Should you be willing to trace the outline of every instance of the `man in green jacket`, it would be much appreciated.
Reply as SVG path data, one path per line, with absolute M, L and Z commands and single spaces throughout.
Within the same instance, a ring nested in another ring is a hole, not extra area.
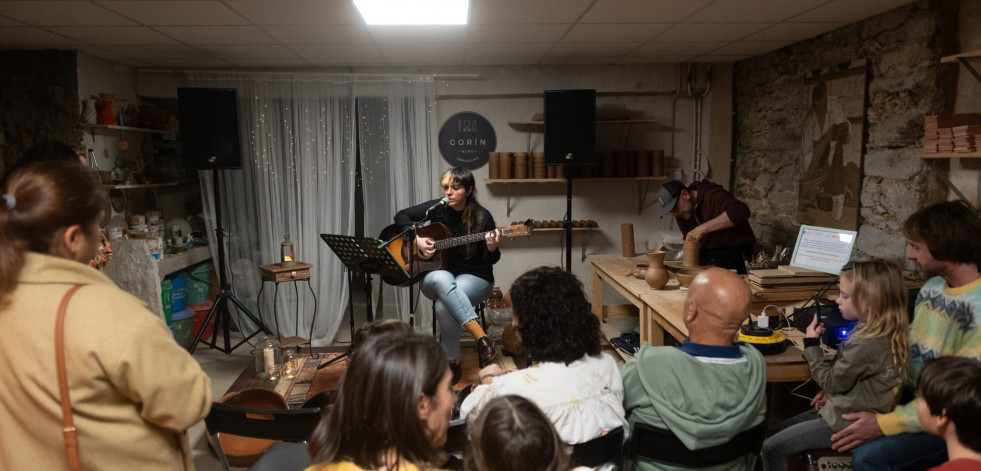
M 765 389 L 766 367 L 763 357 L 754 347 L 744 344 L 734 344 L 735 335 L 748 316 L 751 296 L 747 283 L 729 270 L 713 268 L 700 273 L 692 282 L 683 306 L 684 320 L 689 336 L 680 347 L 656 347 L 645 344 L 621 369 L 624 388 L 624 405 L 630 425 L 640 422 L 671 431 L 690 449 L 697 450 L 726 443 L 737 434 L 761 423 L 765 417 Z M 720 470 L 752 469 L 755 457 L 740 458 L 711 469 Z M 636 469 L 649 470 L 665 470 L 682 469 L 654 463 L 639 462 Z

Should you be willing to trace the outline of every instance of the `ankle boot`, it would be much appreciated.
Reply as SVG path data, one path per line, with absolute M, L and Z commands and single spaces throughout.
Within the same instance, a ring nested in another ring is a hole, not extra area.
M 492 362 L 497 356 L 497 351 L 491 338 L 487 336 L 485 336 L 478 339 L 477 344 L 477 350 L 479 358 L 480 367 L 483 368 Z

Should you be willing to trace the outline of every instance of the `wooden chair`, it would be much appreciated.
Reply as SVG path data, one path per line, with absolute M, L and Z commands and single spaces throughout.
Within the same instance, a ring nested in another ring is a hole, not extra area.
M 270 409 L 245 407 L 214 402 L 208 415 L 205 420 L 207 430 L 224 470 L 230 469 L 228 460 L 221 446 L 218 434 L 224 434 L 289 442 L 306 442 L 320 420 L 320 408 L 298 409 Z M 274 453 L 275 445 L 269 452 Z M 287 469 L 280 466 L 278 469 Z
M 618 427 L 604 435 L 582 443 L 574 444 L 572 454 L 574 465 L 595 468 L 607 463 L 612 463 L 619 465 L 623 447 L 624 431 L 623 427 Z
M 625 457 L 632 467 L 638 458 L 665 464 L 695 468 L 719 465 L 749 455 L 757 456 L 761 451 L 766 432 L 766 420 L 759 424 L 734 436 L 729 442 L 716 446 L 694 450 L 688 449 L 671 431 L 658 428 L 642 423 L 637 423 L 633 426 L 630 441 L 626 448 Z

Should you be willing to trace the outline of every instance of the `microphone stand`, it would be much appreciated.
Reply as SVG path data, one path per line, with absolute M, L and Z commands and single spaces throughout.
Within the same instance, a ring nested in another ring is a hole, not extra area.
M 424 223 L 430 220 L 430 214 L 432 210 L 443 205 L 437 205 L 427 211 L 426 215 L 421 220 L 412 223 L 401 232 L 390 239 L 382 243 L 379 248 L 384 247 L 393 241 L 399 238 L 403 238 L 403 247 L 408 247 L 409 261 L 409 316 L 409 325 L 414 327 L 415 307 L 413 289 L 415 274 L 414 270 L 415 248 L 414 246 L 418 229 L 424 226 Z

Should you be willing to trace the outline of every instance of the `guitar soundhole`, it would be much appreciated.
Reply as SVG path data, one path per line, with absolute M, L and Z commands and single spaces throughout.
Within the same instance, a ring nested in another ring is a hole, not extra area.
M 401 249 L 402 259 L 407 261 L 411 255 L 406 245 L 403 245 Z

